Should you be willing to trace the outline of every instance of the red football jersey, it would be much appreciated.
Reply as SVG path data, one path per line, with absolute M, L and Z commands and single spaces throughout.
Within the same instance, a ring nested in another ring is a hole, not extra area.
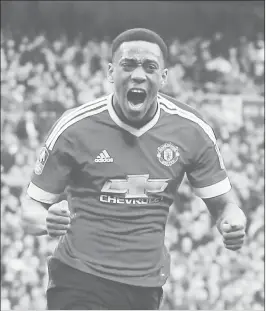
M 36 165 L 28 191 L 29 196 L 38 201 L 51 204 L 57 202 L 61 193 L 66 189 L 68 196 L 68 201 L 72 216 L 71 228 L 65 236 L 61 237 L 53 256 L 79 270 L 112 280 L 128 284 L 151 287 L 163 286 L 169 274 L 170 260 L 169 255 L 164 245 L 165 227 L 170 206 L 185 173 L 197 195 L 203 198 L 215 197 L 229 191 L 231 187 L 216 142 L 215 136 L 211 128 L 194 109 L 167 96 L 158 93 L 158 110 L 153 119 L 140 129 L 133 128 L 120 120 L 112 107 L 112 94 L 74 109 L 60 118 L 49 134 Z

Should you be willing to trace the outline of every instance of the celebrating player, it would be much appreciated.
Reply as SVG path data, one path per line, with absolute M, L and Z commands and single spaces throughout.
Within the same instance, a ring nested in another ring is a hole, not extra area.
M 165 227 L 170 206 L 173 202 L 176 191 L 186 174 L 196 194 L 204 200 L 220 231 L 226 248 L 233 250 L 239 250 L 244 242 L 246 219 L 244 214 L 234 201 L 229 180 L 212 129 L 194 109 L 160 93 L 160 89 L 167 81 L 167 47 L 159 35 L 147 29 L 131 29 L 122 33 L 112 43 L 112 61 L 109 65 L 108 78 L 114 88 L 114 93 L 68 111 L 57 122 L 51 130 L 40 153 L 27 193 L 23 208 L 25 227 L 29 233 L 37 235 L 49 234 L 54 237 L 60 236 L 58 245 L 48 262 L 49 282 L 47 293 L 48 309 L 158 309 L 162 295 L 162 287 L 169 276 L 170 258 L 164 243 Z M 61 201 L 60 196 L 66 190 L 68 201 Z

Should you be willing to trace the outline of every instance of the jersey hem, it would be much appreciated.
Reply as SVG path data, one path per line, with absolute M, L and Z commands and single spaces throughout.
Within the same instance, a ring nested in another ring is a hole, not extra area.
M 82 266 L 77 266 L 77 264 L 73 264 L 68 261 L 63 259 L 62 257 L 57 255 L 53 255 L 52 257 L 67 265 L 84 273 L 91 274 L 95 276 L 109 280 L 123 284 L 134 286 L 143 287 L 159 287 L 163 286 L 166 282 L 168 277 L 163 280 L 160 282 L 156 282 L 154 279 L 147 282 L 147 277 L 136 277 L 139 281 L 136 282 L 132 281 L 132 282 L 127 279 L 122 279 L 118 277 L 114 277 L 106 274 L 104 273 L 100 273 L 95 271 L 91 268 L 87 266 L 85 270 Z

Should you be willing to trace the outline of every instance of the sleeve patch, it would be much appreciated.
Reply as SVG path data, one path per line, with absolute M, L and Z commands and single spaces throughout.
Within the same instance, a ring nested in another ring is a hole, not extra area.
M 49 152 L 47 148 L 46 147 L 42 147 L 42 150 L 41 148 L 39 156 L 35 165 L 35 167 L 34 171 L 36 175 L 41 175 L 42 172 L 45 165 L 47 161 L 49 156 Z

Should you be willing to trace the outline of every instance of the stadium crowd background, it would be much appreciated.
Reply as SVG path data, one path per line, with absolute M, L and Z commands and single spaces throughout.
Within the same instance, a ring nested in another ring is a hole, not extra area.
M 214 32 L 206 37 L 199 35 L 182 40 L 178 37 L 167 38 L 170 52 L 169 82 L 163 91 L 196 107 L 200 107 L 202 113 L 213 126 L 238 202 L 248 216 L 247 243 L 240 252 L 232 252 L 225 249 L 222 240 L 209 215 L 203 202 L 193 195 L 186 179 L 182 185 L 175 205 L 171 207 L 166 234 L 166 243 L 171 251 L 172 261 L 172 273 L 164 288 L 165 292 L 162 309 L 201 310 L 264 310 L 264 123 L 262 102 L 250 107 L 261 107 L 256 116 L 252 109 L 247 109 L 240 122 L 234 122 L 234 118 L 224 117 L 219 110 L 219 106 L 212 105 L 212 100 L 202 101 L 211 93 L 221 100 L 224 94 L 233 94 L 231 105 L 246 97 L 255 98 L 264 96 L 264 33 L 254 28 L 251 36 L 241 34 L 235 41 L 225 31 Z M 106 78 L 106 71 L 110 53 L 110 42 L 108 38 L 100 39 L 85 39 L 78 35 L 72 39 L 60 29 L 60 35 L 52 37 L 44 33 L 16 33 L 4 28 L 1 32 L 1 274 L 1 310 L 39 310 L 45 308 L 45 289 L 47 285 L 47 271 L 46 260 L 55 247 L 57 240 L 47 237 L 34 237 L 25 234 L 22 229 L 20 204 L 31 175 L 39 148 L 52 124 L 65 110 L 110 92 L 111 87 Z

